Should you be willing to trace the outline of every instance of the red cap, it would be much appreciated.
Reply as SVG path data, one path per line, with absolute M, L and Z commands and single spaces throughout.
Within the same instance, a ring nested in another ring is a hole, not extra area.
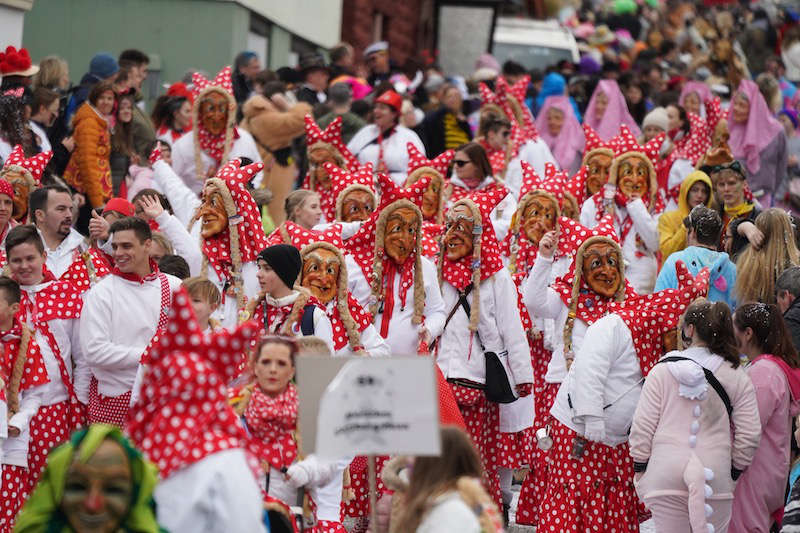
M 135 212 L 134 205 L 126 199 L 116 197 L 118 198 L 113 198 L 108 201 L 103 210 L 103 214 L 110 212 L 116 212 L 121 214 L 124 216 L 134 216 Z
M 10 182 L 9 182 L 4 179 L 0 178 L 0 194 L 6 195 L 13 200 L 14 196 L 14 191 L 13 187 Z
M 389 106 L 393 108 L 396 112 L 401 113 L 402 103 L 403 99 L 398 93 L 392 90 L 388 90 L 380 95 L 375 101 L 376 104 L 381 103 Z

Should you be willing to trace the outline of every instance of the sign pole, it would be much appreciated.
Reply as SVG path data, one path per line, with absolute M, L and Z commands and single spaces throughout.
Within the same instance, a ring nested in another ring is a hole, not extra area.
M 377 518 L 377 488 L 376 457 L 373 453 L 367 456 L 369 491 L 370 513 L 370 530 L 374 532 L 378 531 Z

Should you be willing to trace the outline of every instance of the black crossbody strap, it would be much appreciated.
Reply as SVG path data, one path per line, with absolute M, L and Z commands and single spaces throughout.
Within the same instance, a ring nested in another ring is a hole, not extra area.
M 705 375 L 706 380 L 717 393 L 724 404 L 729 417 L 731 419 L 733 409 L 731 401 L 723 386 L 710 370 L 704 367 L 695 361 L 686 357 L 676 356 L 670 356 L 660 360 L 659 363 L 666 362 L 672 362 L 685 360 L 692 361 L 702 368 Z
M 467 300 L 467 297 L 472 290 L 474 285 L 471 282 L 464 290 L 463 292 L 459 291 L 459 298 L 451 310 L 447 317 L 442 330 L 442 334 L 443 334 L 447 326 L 460 307 L 464 309 L 468 317 L 470 316 L 471 308 Z M 438 343 L 438 338 L 434 341 Z

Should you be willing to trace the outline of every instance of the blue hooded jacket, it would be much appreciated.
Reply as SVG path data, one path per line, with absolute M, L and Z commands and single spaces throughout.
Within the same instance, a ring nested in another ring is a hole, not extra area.
M 678 288 L 678 283 L 675 271 L 675 262 L 682 260 L 694 277 L 702 268 L 707 266 L 710 270 L 708 299 L 713 302 L 723 301 L 734 311 L 736 304 L 734 293 L 734 287 L 736 279 L 736 266 L 729 258 L 727 253 L 721 252 L 698 246 L 690 246 L 685 249 L 671 254 L 664 262 L 656 281 L 654 291 L 659 291 L 670 288 Z

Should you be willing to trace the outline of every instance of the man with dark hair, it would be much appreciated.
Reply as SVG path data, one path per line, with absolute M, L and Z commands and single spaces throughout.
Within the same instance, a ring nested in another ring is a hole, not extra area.
M 694 277 L 706 265 L 710 269 L 709 292 L 708 297 L 709 301 L 725 301 L 731 308 L 735 307 L 735 298 L 733 293 L 736 277 L 736 267 L 725 252 L 717 252 L 717 246 L 722 228 L 722 221 L 717 211 L 698 204 L 683 221 L 687 231 L 687 248 L 672 254 L 666 259 L 656 281 L 654 293 L 669 288 L 678 288 L 679 284 L 676 276 L 675 263 L 680 260 L 684 262 Z
M 30 440 L 27 455 L 29 489 L 35 486 L 50 449 L 66 440 L 83 420 L 89 380 L 89 371 L 83 349 L 79 341 L 79 319 L 82 308 L 82 299 L 78 290 L 69 282 L 55 279 L 46 266 L 45 248 L 37 230 L 33 225 L 24 225 L 11 229 L 5 243 L 11 276 L 22 288 L 18 318 L 29 329 L 41 352 L 49 382 L 41 389 L 41 404 L 30 422 Z
M 150 61 L 149 57 L 144 52 L 134 49 L 128 49 L 120 53 L 118 60 L 119 67 L 122 69 L 130 69 L 133 81 L 131 85 L 140 91 L 143 82 L 146 78 L 148 74 L 148 68 Z
M 782 272 L 776 281 L 776 293 L 777 305 L 783 315 L 786 324 L 792 336 L 793 343 L 796 349 L 800 350 L 800 297 L 800 266 L 791 266 Z
M 141 163 L 145 163 L 156 143 L 156 133 L 151 120 L 143 111 L 144 102 L 142 94 L 142 85 L 148 74 L 149 58 L 144 52 L 134 49 L 128 49 L 121 52 L 118 62 L 121 72 L 126 70 L 128 79 L 127 84 L 129 88 L 122 94 L 132 91 L 137 104 L 133 110 L 133 117 L 131 127 L 131 132 L 134 152 L 139 156 Z
M 84 237 L 72 227 L 72 196 L 69 189 L 60 185 L 50 185 L 32 191 L 29 200 L 29 212 L 35 226 L 39 232 L 47 253 L 47 267 L 57 279 L 69 281 L 82 293 L 89 289 L 98 280 L 110 272 L 109 264 L 98 250 L 90 249 Z
M 508 60 L 502 64 L 502 74 L 511 86 L 527 74 L 527 72 L 524 66 L 512 60 Z
M 81 340 L 91 372 L 88 394 L 90 423 L 103 422 L 124 426 L 142 354 L 157 330 L 164 325 L 173 294 L 181 284 L 178 278 L 160 272 L 157 265 L 150 260 L 151 230 L 146 221 L 134 217 L 125 217 L 114 222 L 109 230 L 115 265 L 111 273 L 86 293 L 84 309 L 80 321 Z
M 343 75 L 353 75 L 353 69 L 355 56 L 353 46 L 346 42 L 340 42 L 330 50 L 330 66 L 331 80 Z
M 253 89 L 253 79 L 261 70 L 261 65 L 258 57 L 256 53 L 252 51 L 243 51 L 238 54 L 234 61 L 232 79 L 233 91 L 236 102 L 240 105 L 244 103 L 252 93 Z
M 306 102 L 310 105 L 315 106 L 326 102 L 328 98 L 326 91 L 330 77 L 330 72 L 321 54 L 315 52 L 302 55 L 299 62 L 299 68 L 303 77 L 303 83 L 296 93 L 298 101 Z
M 342 139 L 347 144 L 357 132 L 366 125 L 366 122 L 359 116 L 351 112 L 352 97 L 352 90 L 349 84 L 345 82 L 337 82 L 328 89 L 329 97 L 329 101 L 332 107 L 331 111 L 317 119 L 317 123 L 321 129 L 327 128 L 338 116 L 342 116 Z
M 169 274 L 178 278 L 184 280 L 190 277 L 190 267 L 185 259 L 179 255 L 167 254 L 162 257 L 158 262 L 158 266 L 160 271 L 166 274 Z

